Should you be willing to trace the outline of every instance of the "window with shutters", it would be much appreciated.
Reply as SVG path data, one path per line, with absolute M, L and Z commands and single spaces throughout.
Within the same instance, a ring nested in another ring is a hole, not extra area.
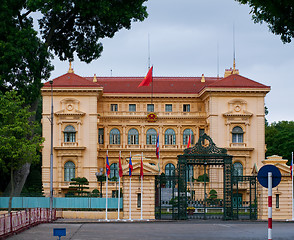
M 167 129 L 165 132 L 165 144 L 168 145 L 175 145 L 176 143 L 176 138 L 175 131 L 172 129 Z
M 156 130 L 151 128 L 150 130 L 149 128 L 146 134 L 146 144 L 149 145 L 154 145 L 156 144 L 156 140 L 157 134 Z
M 110 140 L 109 138 L 109 143 L 112 144 L 120 144 L 120 131 L 117 129 L 115 128 L 111 130 L 109 136 Z
M 134 129 L 130 129 L 128 133 L 128 144 L 132 145 L 133 144 L 139 144 L 139 135 L 138 130 L 133 128 Z

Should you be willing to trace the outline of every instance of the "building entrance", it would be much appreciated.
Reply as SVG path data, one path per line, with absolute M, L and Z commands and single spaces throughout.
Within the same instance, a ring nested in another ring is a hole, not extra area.
M 232 156 L 227 154 L 227 150 L 216 146 L 208 135 L 203 134 L 192 148 L 185 149 L 184 154 L 178 156 L 178 164 L 173 176 L 165 176 L 164 174 L 156 177 L 156 195 L 155 210 L 157 219 L 222 219 L 227 220 L 234 219 L 238 219 L 242 216 L 247 216 L 251 219 L 255 219 L 256 209 L 256 182 L 255 177 L 242 177 L 242 183 L 241 178 L 232 176 Z M 243 184 L 249 184 L 249 192 L 244 190 Z M 241 183 L 242 189 L 239 188 Z M 244 204 L 247 200 L 248 204 Z

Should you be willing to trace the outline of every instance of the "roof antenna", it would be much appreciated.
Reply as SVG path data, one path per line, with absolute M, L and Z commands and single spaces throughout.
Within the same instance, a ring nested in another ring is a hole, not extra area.
M 233 22 L 233 72 L 231 73 L 235 74 L 236 72 L 236 64 L 235 59 L 236 61 L 235 45 L 235 25 Z
M 217 40 L 217 78 L 219 78 L 219 43 Z
M 148 32 L 148 69 L 150 69 L 150 35 Z
M 112 76 L 112 70 L 111 68 L 110 72 L 111 78 Z

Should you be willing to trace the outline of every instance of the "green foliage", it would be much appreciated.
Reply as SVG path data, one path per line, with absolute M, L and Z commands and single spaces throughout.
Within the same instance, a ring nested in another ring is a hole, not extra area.
M 3 92 L 14 90 L 18 91 L 19 94 L 25 98 L 27 104 L 33 103 L 40 95 L 40 89 L 42 86 L 41 80 L 49 78 L 50 72 L 53 69 L 49 62 L 50 58 L 50 55 L 44 42 L 39 39 L 37 33 L 33 28 L 33 19 L 24 15 L 26 11 L 26 1 L 2 0 L 0 6 L 0 90 Z
M 277 155 L 281 156 L 284 158 L 289 160 L 287 164 L 290 164 L 291 156 L 291 152 L 293 151 L 294 141 L 294 121 L 278 121 L 280 122 L 275 122 L 265 127 L 265 140 L 267 147 L 266 156 Z
M 108 180 L 116 182 L 118 181 L 118 178 L 115 176 L 114 176 Z
M 91 197 L 100 197 L 100 191 L 98 189 L 94 189 L 92 192 Z
M 44 196 L 43 193 L 42 179 L 41 172 L 41 162 L 37 162 L 39 163 L 34 163 L 32 164 L 30 169 L 30 173 L 27 178 L 26 182 L 21 193 L 21 197 L 22 196 L 30 197 L 29 196 L 35 197 L 39 197 Z
M 266 22 L 271 32 L 277 35 L 281 35 L 281 40 L 285 43 L 290 43 L 294 35 L 294 2 L 289 0 L 277 1 L 253 0 L 234 0 L 242 4 L 247 4 L 251 8 L 252 18 L 255 23 L 261 23 Z
M 79 196 L 87 196 L 89 195 L 89 191 L 85 191 L 85 189 L 89 189 L 90 188 L 86 186 L 90 184 L 89 183 L 88 180 L 84 177 L 81 178 L 79 177 L 75 178 L 72 178 L 70 184 L 69 189 L 70 187 L 70 189 L 69 193 L 73 193 L 73 195 L 77 194 Z
M 196 181 L 199 182 L 209 182 L 209 178 L 207 174 L 202 174 L 204 175 L 200 175 L 197 179 Z
M 146 7 L 142 4 L 147 0 L 124 0 L 116 1 L 102 0 L 96 1 L 80 0 L 57 1 L 53 0 L 43 1 L 27 0 L 27 9 L 36 12 L 41 12 L 42 16 L 39 20 L 39 25 L 42 38 L 49 47 L 61 60 L 73 59 L 75 51 L 81 61 L 89 62 L 100 57 L 103 48 L 102 44 L 99 40 L 106 37 L 112 38 L 116 32 L 123 28 L 130 29 L 132 21 L 143 21 L 147 16 Z
M 30 117 L 35 113 L 29 112 L 28 107 L 23 107 L 24 101 L 21 97 L 17 95 L 15 91 L 7 92 L 4 95 L 0 93 L 0 165 L 2 172 L 7 173 L 12 170 L 15 170 L 21 167 L 24 163 L 29 162 L 35 162 L 39 161 L 39 157 L 38 151 L 40 151 L 43 140 L 40 136 L 34 134 L 34 130 L 37 126 L 37 123 L 30 123 Z
M 209 193 L 209 199 L 217 199 L 217 191 L 213 189 L 211 189 Z

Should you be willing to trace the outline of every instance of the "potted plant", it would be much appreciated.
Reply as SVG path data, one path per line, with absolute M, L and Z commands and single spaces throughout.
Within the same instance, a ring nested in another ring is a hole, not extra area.
M 195 207 L 190 207 L 192 206 L 188 207 L 187 208 L 187 214 L 189 215 L 193 215 L 195 211 Z

